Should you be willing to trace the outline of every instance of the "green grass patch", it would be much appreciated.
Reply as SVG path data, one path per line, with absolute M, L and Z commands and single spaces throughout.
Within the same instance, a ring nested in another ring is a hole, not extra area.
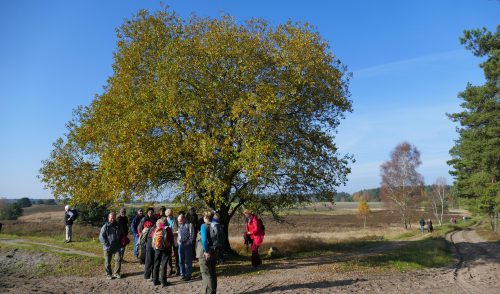
M 338 272 L 383 272 L 390 271 L 405 272 L 429 268 L 443 267 L 452 264 L 455 260 L 451 255 L 451 250 L 450 245 L 443 237 L 431 237 L 418 241 L 413 241 L 406 246 L 389 252 L 357 258 L 335 265 L 331 270 Z
M 13 256 L 26 254 L 30 260 L 34 265 L 21 264 L 19 268 L 10 269 L 15 271 L 19 269 L 27 270 L 34 273 L 37 277 L 52 276 L 75 276 L 88 277 L 94 275 L 96 271 L 102 267 L 103 262 L 103 258 L 97 257 L 92 257 L 63 253 L 54 251 L 49 247 L 28 243 L 17 243 L 13 244 L 7 243 L 2 243 L 1 250 L 3 252 L 16 249 L 18 250 Z M 42 258 L 36 257 L 40 254 L 46 254 L 47 258 Z M 33 259 L 29 257 L 33 255 Z

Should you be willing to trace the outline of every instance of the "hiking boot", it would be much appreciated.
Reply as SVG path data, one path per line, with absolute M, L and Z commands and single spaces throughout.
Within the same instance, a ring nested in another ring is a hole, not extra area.
M 166 283 L 162 283 L 162 287 L 166 287 L 172 284 L 168 282 L 164 282 Z
M 157 286 L 162 284 L 158 281 L 154 281 L 153 283 L 156 287 Z
M 183 281 L 187 281 L 191 280 L 191 277 L 190 276 L 186 276 L 182 278 Z
M 113 276 L 117 278 L 117 279 L 121 279 L 122 277 L 120 273 L 118 273 Z
M 110 275 L 106 275 L 106 279 L 111 280 L 114 278 Z

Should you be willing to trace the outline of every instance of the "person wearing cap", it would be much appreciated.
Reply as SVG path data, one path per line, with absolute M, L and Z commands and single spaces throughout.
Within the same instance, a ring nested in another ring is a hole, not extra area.
M 65 242 L 68 243 L 72 241 L 72 226 L 75 219 L 75 214 L 69 205 L 66 205 L 65 208 L 65 218 L 64 216 L 65 222 Z
M 121 231 L 120 241 L 121 245 L 120 252 L 119 250 L 121 260 L 123 261 L 125 250 L 125 248 L 129 241 L 128 236 L 129 230 L 128 228 L 129 222 L 128 218 L 126 214 L 126 210 L 123 206 L 120 210 L 120 214 L 116 219 Z
M 138 209 L 137 213 L 132 220 L 131 225 L 131 233 L 133 234 L 134 238 L 134 256 L 139 259 L 139 242 L 140 232 L 141 232 L 138 227 L 141 221 L 144 217 L 144 214 L 143 209 Z

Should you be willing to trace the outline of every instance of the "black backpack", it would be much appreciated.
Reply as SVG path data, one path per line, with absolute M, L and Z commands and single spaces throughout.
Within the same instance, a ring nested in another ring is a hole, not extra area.
M 73 213 L 72 220 L 74 221 L 78 218 L 79 214 L 78 216 L 78 211 L 76 209 L 72 209 L 71 212 Z
M 210 226 L 210 236 L 212 243 L 212 249 L 216 249 L 221 250 L 224 248 L 225 236 L 225 234 L 222 225 L 218 223 L 211 223 Z

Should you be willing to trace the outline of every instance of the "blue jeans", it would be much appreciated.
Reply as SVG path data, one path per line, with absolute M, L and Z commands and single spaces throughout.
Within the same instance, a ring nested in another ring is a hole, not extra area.
M 135 233 L 134 235 L 134 256 L 137 257 L 138 257 L 139 241 L 139 235 L 138 237 Z
M 191 277 L 192 269 L 192 244 L 180 244 L 178 248 L 179 263 L 180 267 L 180 272 L 181 276 L 186 277 Z

